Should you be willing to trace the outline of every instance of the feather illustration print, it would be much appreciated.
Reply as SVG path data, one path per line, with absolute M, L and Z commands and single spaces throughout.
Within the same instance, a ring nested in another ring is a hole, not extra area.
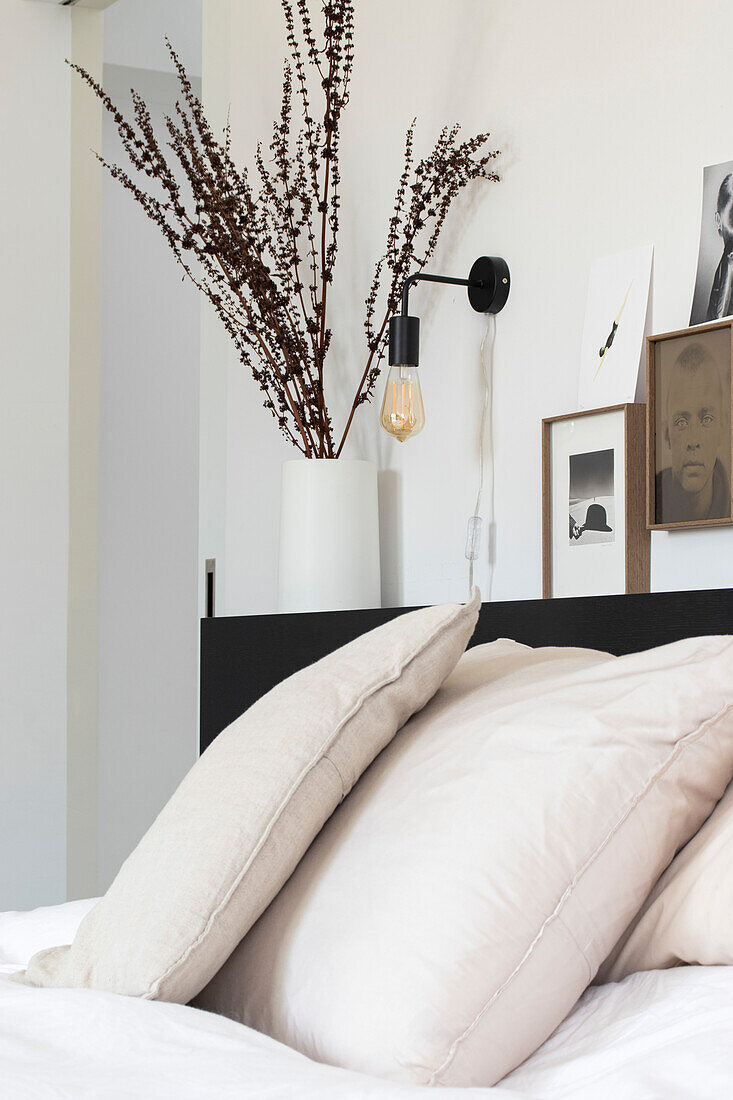
M 627 304 L 631 289 L 633 285 L 633 278 L 629 285 L 621 307 L 612 325 L 611 331 L 604 345 L 599 351 L 600 360 L 593 381 L 597 378 L 606 356 L 612 345 L 623 313 Z

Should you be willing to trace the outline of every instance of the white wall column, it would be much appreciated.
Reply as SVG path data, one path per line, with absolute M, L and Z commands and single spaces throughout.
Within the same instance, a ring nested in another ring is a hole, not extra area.
M 69 553 L 67 707 L 67 878 L 69 898 L 86 897 L 97 893 L 98 763 L 99 504 L 99 407 L 100 379 L 101 227 L 102 180 L 100 164 L 90 151 L 102 148 L 102 109 L 100 103 L 76 74 L 72 74 L 71 97 L 70 311 L 69 412 Z M 103 13 L 77 7 L 71 11 L 71 59 L 102 81 Z
M 0 0 L 0 194 L 4 211 L 0 287 L 0 481 L 2 612 L 0 616 L 0 767 L 3 779 L 0 800 L 0 909 L 27 908 L 66 899 L 66 674 L 68 555 L 70 108 L 70 73 L 63 60 L 71 54 L 69 10 L 17 0 Z

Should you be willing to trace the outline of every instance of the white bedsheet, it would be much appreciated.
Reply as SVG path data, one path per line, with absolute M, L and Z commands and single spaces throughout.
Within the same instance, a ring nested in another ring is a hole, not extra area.
M 32 989 L 8 980 L 36 949 L 72 939 L 76 926 L 91 903 L 80 902 L 24 914 L 0 914 L 0 1097 L 4 1100 L 145 1098 L 149 1100 L 234 1100 L 330 1100 L 336 1098 L 395 1100 L 428 1095 L 456 1100 L 467 1095 L 508 1100 L 725 1100 L 733 1098 L 733 967 L 692 967 L 634 975 L 621 984 L 590 989 L 567 1020 L 535 1055 L 494 1089 L 434 1090 L 397 1085 L 314 1063 L 284 1046 L 234 1022 L 187 1007 L 131 999 L 92 991 Z

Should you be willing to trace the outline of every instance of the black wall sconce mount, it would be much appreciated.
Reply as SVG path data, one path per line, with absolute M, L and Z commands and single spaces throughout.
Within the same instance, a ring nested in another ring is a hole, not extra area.
M 418 434 L 425 425 L 425 415 L 417 369 L 419 364 L 420 318 L 409 315 L 409 291 L 419 282 L 432 282 L 466 287 L 470 306 L 474 311 L 484 314 L 496 314 L 502 310 L 507 301 L 510 289 L 510 272 L 506 261 L 500 257 L 481 256 L 473 263 L 467 279 L 417 272 L 407 278 L 401 291 L 401 313 L 391 317 L 389 324 L 389 370 L 380 417 L 381 424 L 385 431 L 401 442 Z

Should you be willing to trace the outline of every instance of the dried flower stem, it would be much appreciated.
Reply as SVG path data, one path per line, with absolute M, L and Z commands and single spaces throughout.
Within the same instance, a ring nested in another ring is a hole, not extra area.
M 145 102 L 133 91 L 133 118 L 126 119 L 96 81 L 82 67 L 72 65 L 113 118 L 134 175 L 99 158 L 161 231 L 185 275 L 208 298 L 263 395 L 263 406 L 273 414 L 284 437 L 306 457 L 339 458 L 359 406 L 371 400 L 386 350 L 388 316 L 398 310 L 401 287 L 412 271 L 422 270 L 435 249 L 448 211 L 459 192 L 475 179 L 498 180 L 490 165 L 497 153 L 486 150 L 487 132 L 460 143 L 458 125 L 442 130 L 432 151 L 416 164 L 413 150 L 415 122 L 407 131 L 403 166 L 388 227 L 386 251 L 377 264 L 365 306 L 366 362 L 337 446 L 325 394 L 325 367 L 332 336 L 327 317 L 327 302 L 337 256 L 340 208 L 340 120 L 348 101 L 354 54 L 354 0 L 321 0 L 322 36 L 315 33 L 308 0 L 281 0 L 289 55 L 284 71 L 280 114 L 273 126 L 267 161 L 261 145 L 255 150 L 256 187 L 231 158 L 229 126 L 220 140 L 215 139 L 180 58 L 167 41 L 182 93 L 171 117 L 165 117 L 166 141 L 159 140 Z M 323 109 L 319 122 L 312 113 L 308 78 L 323 90 Z M 378 324 L 375 319 L 377 300 L 383 303 Z

